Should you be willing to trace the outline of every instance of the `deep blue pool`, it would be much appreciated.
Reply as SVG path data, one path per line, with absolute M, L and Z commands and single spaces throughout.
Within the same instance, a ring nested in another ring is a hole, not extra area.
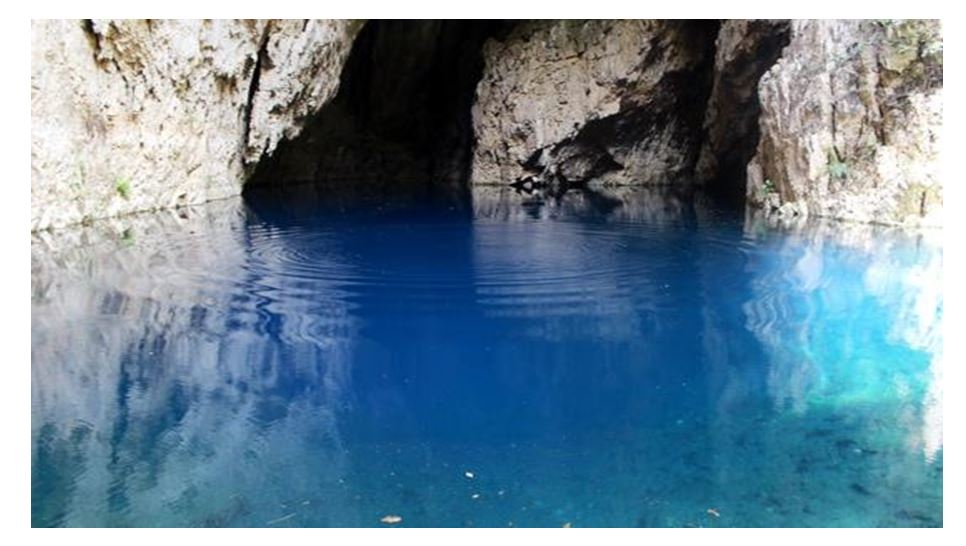
M 817 223 L 780 227 L 694 201 L 642 190 L 613 197 L 577 194 L 541 202 L 480 190 L 471 206 L 317 207 L 309 201 L 264 203 L 255 208 L 235 201 L 34 237 L 32 245 L 32 521 L 34 526 L 910 526 L 942 526 L 942 250 L 930 236 L 880 228 Z

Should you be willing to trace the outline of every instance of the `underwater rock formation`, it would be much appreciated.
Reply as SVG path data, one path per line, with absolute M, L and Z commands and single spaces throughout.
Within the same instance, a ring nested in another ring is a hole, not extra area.
M 806 214 L 867 222 L 918 224 L 941 224 L 942 190 L 939 159 L 942 122 L 942 36 L 939 21 L 793 21 L 790 40 L 777 64 L 764 75 L 759 85 L 761 135 L 756 155 L 748 167 L 748 204 L 792 215 Z
M 361 23 L 348 21 L 187 20 L 183 21 L 39 20 L 32 21 L 31 106 L 31 229 L 61 226 L 135 211 L 196 203 L 238 194 L 246 177 L 262 156 L 271 153 L 281 139 L 296 136 L 305 120 L 336 94 L 339 75 Z

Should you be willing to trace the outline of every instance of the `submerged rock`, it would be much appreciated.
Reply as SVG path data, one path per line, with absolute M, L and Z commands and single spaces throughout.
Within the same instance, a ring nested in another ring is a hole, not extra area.
M 791 24 L 790 41 L 778 62 L 763 77 L 758 88 L 761 110 L 759 124 L 761 135 L 756 154 L 748 167 L 747 199 L 750 204 L 767 209 L 784 209 L 791 203 L 797 213 L 877 223 L 941 224 L 942 193 L 939 160 L 942 119 L 942 39 L 939 21 L 796 21 Z

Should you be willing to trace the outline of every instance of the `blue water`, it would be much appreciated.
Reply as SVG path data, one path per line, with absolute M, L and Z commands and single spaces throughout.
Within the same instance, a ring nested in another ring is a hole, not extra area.
M 34 526 L 622 526 L 942 526 L 942 250 L 926 236 L 878 228 L 811 223 L 784 227 L 694 201 L 645 192 L 601 201 L 576 194 L 562 200 L 530 201 L 505 193 L 476 195 L 472 206 L 412 204 L 396 207 L 323 207 L 311 202 L 222 203 L 186 211 L 34 237 L 32 245 L 32 522 Z

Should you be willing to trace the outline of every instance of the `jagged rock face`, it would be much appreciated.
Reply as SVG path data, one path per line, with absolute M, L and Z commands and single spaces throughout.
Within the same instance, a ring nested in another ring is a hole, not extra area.
M 759 85 L 761 135 L 755 157 L 748 166 L 748 203 L 788 214 L 805 214 L 878 223 L 941 224 L 942 185 L 939 173 L 940 140 L 942 123 L 942 39 L 939 21 L 797 21 L 792 23 L 790 41 L 777 64 L 764 75 Z
M 475 21 L 383 21 L 366 25 L 350 21 L 74 21 L 32 21 L 32 153 L 31 228 L 35 230 L 143 210 L 198 203 L 240 193 L 247 180 L 276 186 L 282 178 L 311 182 L 323 191 L 331 181 L 382 191 L 386 183 L 422 181 L 405 187 L 464 194 L 467 175 L 474 184 L 518 184 L 529 190 L 612 185 L 685 185 L 694 180 L 740 191 L 751 205 L 798 215 L 808 214 L 869 222 L 939 224 L 942 203 L 939 157 L 942 116 L 942 37 L 938 21 L 722 21 L 542 21 L 518 23 Z
M 336 94 L 341 70 L 361 23 L 348 21 L 132 21 L 36 20 L 32 22 L 31 129 L 32 148 L 31 227 L 35 230 L 141 210 L 196 203 L 240 193 L 245 176 L 262 156 L 271 152 L 281 139 L 296 136 L 305 120 Z
M 722 23 L 717 37 L 712 91 L 708 101 L 704 122 L 705 138 L 697 166 L 697 178 L 727 194 L 736 193 L 743 198 L 745 190 L 744 180 L 747 164 L 754 154 L 758 138 L 758 84 L 763 74 L 775 63 L 788 41 L 789 21 L 753 20 L 727 20 Z
M 472 182 L 479 184 L 531 183 L 568 186 L 588 183 L 649 185 L 679 182 L 691 176 L 700 142 L 703 108 L 710 85 L 710 69 L 714 24 L 672 21 L 542 21 L 520 24 L 503 40 L 489 40 L 484 47 L 485 66 L 472 113 L 476 144 L 472 168 Z
M 249 187 L 291 190 L 297 185 L 310 185 L 333 196 L 351 193 L 387 197 L 404 193 L 464 193 L 473 133 L 469 114 L 482 67 L 481 46 L 488 37 L 501 31 L 505 24 L 492 21 L 447 21 L 380 20 L 368 22 L 355 40 L 343 72 L 338 95 L 313 117 L 299 137 L 282 144 L 271 158 L 261 163 L 249 182 Z

